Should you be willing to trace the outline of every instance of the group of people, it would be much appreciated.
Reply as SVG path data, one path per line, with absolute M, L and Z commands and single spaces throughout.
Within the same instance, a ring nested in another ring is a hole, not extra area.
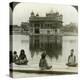
M 13 52 L 13 55 L 11 51 L 10 52 L 10 63 L 12 63 L 12 62 L 18 65 L 27 65 L 28 61 L 24 50 L 22 49 L 20 52 L 19 58 L 16 51 Z M 46 52 L 43 52 L 41 55 L 40 62 L 39 60 L 39 65 L 40 69 L 51 69 L 52 67 L 53 66 L 49 66 L 46 59 Z M 68 63 L 65 65 L 70 66 L 77 66 L 75 54 L 74 56 L 74 51 L 75 50 L 71 49 L 71 53 L 68 58 Z
M 14 51 L 13 54 L 11 50 L 10 52 L 10 63 L 14 63 L 18 65 L 27 65 L 28 61 L 24 50 L 23 49 L 20 51 L 20 55 L 18 56 L 16 51 Z

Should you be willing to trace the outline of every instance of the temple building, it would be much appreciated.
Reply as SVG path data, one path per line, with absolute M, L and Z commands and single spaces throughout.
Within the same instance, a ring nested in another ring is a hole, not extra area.
M 63 25 L 62 23 L 64 22 L 62 22 L 63 16 L 57 12 L 53 13 L 54 12 L 46 13 L 46 14 L 43 18 L 41 15 L 40 17 L 38 13 L 36 14 L 33 12 L 31 12 L 31 16 L 29 18 L 30 32 L 30 42 L 31 40 L 30 44 L 31 46 L 30 47 L 41 50 L 44 49 L 45 49 L 49 48 L 47 49 L 55 47 L 54 44 L 58 43 L 56 44 L 62 44 L 61 41 L 62 43 L 62 38 L 60 34 L 61 34 L 60 30 Z
M 38 13 L 35 15 L 34 12 L 32 12 L 30 18 L 29 17 L 30 26 L 32 31 L 31 31 L 33 35 L 38 34 L 42 35 L 40 34 L 45 35 L 43 34 L 47 35 L 46 34 L 54 35 L 58 34 L 56 35 L 60 34 L 60 29 L 62 26 L 62 15 L 60 15 L 57 11 L 56 13 L 50 12 L 52 13 L 46 13 L 46 16 L 44 17 L 40 17 Z M 50 32 L 50 33 L 49 34 L 49 32 Z

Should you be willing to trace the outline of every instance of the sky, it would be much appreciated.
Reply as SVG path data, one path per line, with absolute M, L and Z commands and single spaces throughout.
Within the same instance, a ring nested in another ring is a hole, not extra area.
M 37 3 L 28 3 L 24 2 L 26 3 L 21 3 L 17 5 L 14 9 L 13 14 L 13 25 L 21 25 L 21 22 L 28 22 L 29 21 L 30 13 L 33 11 L 36 16 L 37 12 L 39 15 L 39 16 L 43 16 L 44 17 L 46 13 L 47 13 L 51 12 L 49 11 L 58 12 L 63 15 L 63 25 L 64 25 L 68 24 L 72 22 L 72 23 L 76 23 L 77 25 L 78 21 L 78 13 L 76 9 L 70 5 L 65 5 L 55 4 L 51 4 Z

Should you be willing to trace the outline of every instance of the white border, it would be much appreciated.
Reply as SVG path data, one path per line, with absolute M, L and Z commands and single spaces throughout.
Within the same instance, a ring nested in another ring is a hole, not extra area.
M 0 80 L 12 80 L 12 78 L 9 77 L 9 64 L 8 64 L 8 61 L 9 61 L 9 53 L 8 52 L 9 52 L 9 2 L 11 2 L 12 0 L 10 0 L 8 1 L 8 0 L 2 0 L 0 1 Z M 51 80 L 51 79 L 54 79 L 54 80 L 78 80 L 80 75 L 80 72 L 79 73 L 78 75 L 62 75 L 62 76 L 49 76 L 49 77 L 45 76 L 44 77 L 31 77 L 31 78 L 25 78 L 23 79 L 22 77 L 20 80 L 26 80 L 27 79 L 27 80 L 38 80 L 38 79 L 41 79 L 41 80 L 49 80 L 50 79 Z M 80 3 L 79 3 L 80 1 L 79 0 L 13 0 L 18 2 L 39 2 L 39 3 L 68 4 L 69 5 L 69 4 L 72 4 L 73 5 L 74 4 L 74 5 L 80 5 Z M 79 36 L 78 36 L 78 44 L 80 44 L 80 28 L 78 26 L 79 34 L 78 34 Z M 80 53 L 80 45 L 78 45 L 78 50 L 79 52 L 78 53 Z M 79 60 L 78 61 L 80 63 L 80 54 L 78 56 L 79 56 L 79 58 L 78 58 Z M 80 16 L 79 16 L 79 26 L 80 26 Z M 80 6 L 79 6 L 79 14 L 80 14 Z M 80 64 L 79 64 L 79 67 L 80 67 Z M 79 71 L 80 71 L 80 68 L 79 68 Z M 18 80 L 17 78 L 16 80 Z

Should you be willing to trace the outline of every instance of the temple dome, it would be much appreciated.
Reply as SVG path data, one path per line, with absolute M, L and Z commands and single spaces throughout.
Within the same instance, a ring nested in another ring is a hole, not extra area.
M 34 12 L 32 10 L 31 15 L 32 16 L 34 16 Z
M 38 12 L 36 15 L 37 16 L 39 16 Z

